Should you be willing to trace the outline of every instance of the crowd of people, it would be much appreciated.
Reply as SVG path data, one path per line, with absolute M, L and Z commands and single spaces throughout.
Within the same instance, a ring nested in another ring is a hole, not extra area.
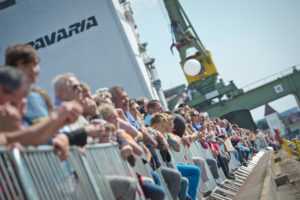
M 227 179 L 235 179 L 234 173 L 230 171 L 229 162 L 231 158 L 229 152 L 233 152 L 235 159 L 242 165 L 247 166 L 247 161 L 257 150 L 268 145 L 276 149 L 280 148 L 270 132 L 259 130 L 255 133 L 250 130 L 242 128 L 235 124 L 231 124 L 225 119 L 214 118 L 210 119 L 206 113 L 199 112 L 183 103 L 173 111 L 164 111 L 159 100 L 150 100 L 144 97 L 137 99 L 129 99 L 124 88 L 116 86 L 109 88 L 101 87 L 93 95 L 87 84 L 78 80 L 74 74 L 70 73 L 61 74 L 53 79 L 53 88 L 55 96 L 54 103 L 44 89 L 31 87 L 37 80 L 40 71 L 39 58 L 36 51 L 32 46 L 25 44 L 11 46 L 6 50 L 5 63 L 0 69 L 0 146 L 6 146 L 10 149 L 25 146 L 52 145 L 55 153 L 59 155 L 62 162 L 68 158 L 70 145 L 76 145 L 85 156 L 85 144 L 108 143 L 117 143 L 120 151 L 121 158 L 129 162 L 134 168 L 135 158 L 144 154 L 151 167 L 151 178 L 142 177 L 137 170 L 139 181 L 129 177 L 115 176 L 107 177 L 116 199 L 135 199 L 138 183 L 147 199 L 164 199 L 167 193 L 162 186 L 160 177 L 156 172 L 159 168 L 173 199 L 195 199 L 200 178 L 203 182 L 208 181 L 208 173 L 211 173 L 216 182 L 220 176 L 218 168 L 221 167 Z M 213 158 L 192 157 L 195 165 L 187 165 L 183 163 L 174 163 L 170 150 L 180 153 L 182 145 L 189 147 L 192 142 L 199 142 L 204 149 L 210 149 L 213 154 Z M 161 156 L 167 165 L 163 165 L 157 156 Z M 204 191 L 203 195 L 208 196 L 211 191 Z M 205 164 L 209 166 L 210 172 L 206 171 Z M 119 188 L 127 188 L 123 190 Z

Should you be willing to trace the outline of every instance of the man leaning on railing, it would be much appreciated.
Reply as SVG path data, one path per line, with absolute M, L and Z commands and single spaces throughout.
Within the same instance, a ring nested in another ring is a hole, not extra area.
M 82 107 L 78 103 L 72 102 L 64 104 L 55 112 L 54 111 L 48 119 L 29 127 L 24 127 L 21 121 L 25 111 L 26 101 L 25 97 L 28 90 L 26 80 L 26 78 L 23 73 L 16 69 L 7 66 L 0 68 L 0 119 L 1 145 L 10 145 L 18 143 L 25 146 L 32 145 L 36 146 L 44 143 L 50 139 L 61 127 L 74 122 L 82 111 Z M 60 158 L 63 160 L 67 158 L 69 149 L 69 143 L 68 138 L 64 135 L 58 135 L 52 141 L 56 151 L 61 150 Z

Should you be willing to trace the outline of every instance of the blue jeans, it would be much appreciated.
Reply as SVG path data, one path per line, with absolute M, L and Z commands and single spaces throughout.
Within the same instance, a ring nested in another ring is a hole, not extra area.
M 239 161 L 241 164 L 245 162 L 246 162 L 246 161 L 241 149 L 237 146 L 236 145 L 235 149 L 238 154 Z
M 239 160 L 239 156 L 237 150 L 234 150 L 233 153 L 237 163 L 237 167 L 239 167 L 241 164 Z
M 189 180 L 188 194 L 192 197 L 193 200 L 197 199 L 196 198 L 196 194 L 200 177 L 200 174 L 201 172 L 199 168 L 195 166 L 181 165 L 176 165 L 177 168 L 182 175 L 183 176 L 188 178 Z
M 148 199 L 148 198 L 152 200 L 163 200 L 165 196 L 165 191 L 158 185 L 153 184 L 148 182 L 146 182 L 144 188 L 143 186 L 143 191 L 145 195 L 146 198 Z
M 186 200 L 188 187 L 189 185 L 189 180 L 185 177 L 181 177 L 181 186 L 179 194 L 178 193 L 179 200 Z
M 220 154 L 216 157 L 225 175 L 227 175 L 229 172 L 228 162 L 227 162 L 226 158 L 222 156 Z
M 247 162 L 249 155 L 249 149 L 244 148 L 242 149 L 241 150 L 241 151 L 243 154 Z
M 161 184 L 162 186 L 161 181 L 159 176 L 155 171 L 151 170 L 151 174 L 156 185 L 157 185 L 161 186 Z
M 269 144 L 269 146 L 271 146 L 274 150 L 275 151 L 279 150 L 280 149 L 279 146 L 278 146 L 274 144 Z

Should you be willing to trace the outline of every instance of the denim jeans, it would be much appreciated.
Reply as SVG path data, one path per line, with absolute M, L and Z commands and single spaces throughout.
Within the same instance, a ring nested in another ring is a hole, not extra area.
M 246 161 L 247 161 L 249 156 L 249 152 L 250 152 L 248 148 L 245 148 L 241 149 L 242 154 L 243 154 Z
M 189 183 L 188 179 L 185 177 L 181 177 L 181 186 L 179 194 L 178 193 L 179 200 L 186 200 L 187 191 Z
M 229 170 L 228 163 L 225 157 L 224 157 L 219 154 L 217 157 L 217 159 L 225 175 L 229 173 Z
M 143 191 L 145 195 L 146 198 L 148 199 L 148 198 L 152 200 L 163 200 L 165 196 L 165 192 L 161 186 L 157 185 L 147 182 L 146 181 L 144 188 L 143 186 Z
M 179 170 L 182 175 L 183 176 L 188 178 L 189 180 L 188 194 L 192 197 L 193 200 L 197 199 L 196 198 L 196 194 L 200 177 L 200 175 L 201 171 L 200 171 L 199 167 L 189 165 L 176 165 L 177 169 Z
M 236 152 L 237 150 L 239 160 L 241 164 L 245 162 L 246 162 L 246 160 L 243 154 L 241 149 L 237 146 L 235 148 Z
M 162 186 L 160 185 L 162 185 L 161 182 L 159 175 L 154 171 L 152 170 L 150 171 L 154 181 L 156 185 Z
M 235 150 L 234 149 L 233 153 L 237 163 L 238 168 L 241 164 L 239 158 L 238 152 Z

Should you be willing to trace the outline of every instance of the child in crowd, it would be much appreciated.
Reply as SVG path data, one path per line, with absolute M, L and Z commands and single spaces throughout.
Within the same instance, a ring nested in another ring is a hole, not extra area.
M 107 123 L 103 126 L 105 126 L 105 131 L 100 137 L 100 142 L 98 143 L 112 143 L 116 141 L 116 128 L 114 124 L 110 123 Z

